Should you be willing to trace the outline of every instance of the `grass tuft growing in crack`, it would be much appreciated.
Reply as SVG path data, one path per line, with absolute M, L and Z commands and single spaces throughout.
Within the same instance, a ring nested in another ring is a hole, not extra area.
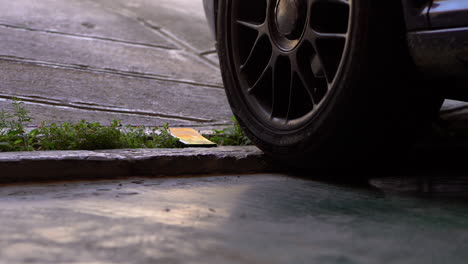
M 32 144 L 34 140 L 30 135 L 25 134 L 25 124 L 30 123 L 31 119 L 28 111 L 23 107 L 21 102 L 15 101 L 13 103 L 14 110 L 13 114 L 2 109 L 0 112 L 0 151 L 32 150 L 33 150 Z
M 38 128 L 33 130 L 28 134 L 34 134 L 35 138 L 34 145 L 34 150 L 85 150 L 108 149 L 133 148 L 175 148 L 180 147 L 180 142 L 169 134 L 167 125 L 161 128 L 154 128 L 150 131 L 145 127 L 140 127 L 122 126 L 119 120 L 114 120 L 109 127 L 96 122 L 92 123 L 84 120 L 76 123 L 48 124 L 43 124 Z
M 208 139 L 221 146 L 241 146 L 252 145 L 251 141 L 244 133 L 238 122 L 235 117 L 231 117 L 235 125 L 220 130 L 216 129 L 213 129 L 213 135 L 208 135 Z
M 74 123 L 65 122 L 60 124 L 43 122 L 39 127 L 26 132 L 26 127 L 31 124 L 32 119 L 29 112 L 25 109 L 22 102 L 15 100 L 13 103 L 13 111 L 9 112 L 2 110 L 0 112 L 0 152 L 22 151 L 81 150 L 88 150 L 133 148 L 176 148 L 183 147 L 179 140 L 171 135 L 167 124 L 162 127 L 150 128 L 142 126 L 137 127 L 129 126 L 123 126 L 119 120 L 115 120 L 108 126 L 95 122 L 89 122 L 84 120 Z M 223 129 L 213 129 L 213 134 L 206 136 L 212 141 L 221 146 L 240 146 L 251 145 L 252 143 L 244 134 L 237 120 L 233 118 L 234 125 Z
M 16 101 L 12 103 L 14 108 L 13 114 L 4 110 L 0 111 L 0 151 L 23 151 L 46 150 L 88 150 L 107 149 L 130 148 L 177 148 L 182 146 L 179 140 L 171 136 L 168 130 L 168 124 L 160 128 L 156 127 L 151 129 L 143 127 L 122 126 L 121 121 L 115 120 L 108 127 L 95 122 L 81 121 L 74 123 L 65 122 L 60 124 L 52 123 L 42 123 L 39 127 L 26 133 L 26 126 L 32 121 L 28 111 L 24 108 L 21 102 Z

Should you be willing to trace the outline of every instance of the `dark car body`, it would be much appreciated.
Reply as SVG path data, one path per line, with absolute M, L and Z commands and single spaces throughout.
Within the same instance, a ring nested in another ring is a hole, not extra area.
M 458 99 L 468 100 L 468 89 L 464 89 L 468 84 L 468 0 L 401 0 L 403 9 L 407 35 L 407 41 L 410 52 L 414 62 L 420 71 L 427 74 L 453 77 L 453 88 L 448 91 L 447 97 Z M 216 31 L 216 21 L 218 0 L 204 0 L 204 5 L 210 27 L 215 34 Z

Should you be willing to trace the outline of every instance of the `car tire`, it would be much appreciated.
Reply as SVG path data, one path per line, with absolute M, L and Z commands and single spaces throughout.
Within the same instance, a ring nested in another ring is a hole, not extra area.
M 346 167 L 367 164 L 371 160 L 389 161 L 398 156 L 430 123 L 437 114 L 443 99 L 432 82 L 421 76 L 415 68 L 408 51 L 405 36 L 405 28 L 400 1 L 346 0 L 281 0 L 261 1 L 239 0 L 219 0 L 217 42 L 221 68 L 225 88 L 233 113 L 249 138 L 268 155 L 291 166 L 300 168 L 321 167 Z

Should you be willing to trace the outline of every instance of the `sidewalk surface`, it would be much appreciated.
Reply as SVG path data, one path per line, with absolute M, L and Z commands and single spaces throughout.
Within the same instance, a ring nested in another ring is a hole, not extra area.
M 229 123 L 231 114 L 223 89 L 212 36 L 205 19 L 201 0 L 76 0 L 69 1 L 53 0 L 18 0 L 12 1 L 0 0 L 0 109 L 11 107 L 10 99 L 14 97 L 21 99 L 34 118 L 33 124 L 39 124 L 43 121 L 57 122 L 87 120 L 108 124 L 114 119 L 122 120 L 123 124 L 157 126 L 167 123 L 172 126 L 206 126 Z

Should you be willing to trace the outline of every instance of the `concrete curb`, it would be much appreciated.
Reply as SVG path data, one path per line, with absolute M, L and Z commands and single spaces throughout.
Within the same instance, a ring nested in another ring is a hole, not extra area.
M 20 152 L 0 153 L 0 183 L 55 180 L 102 179 L 133 176 L 176 176 L 181 175 L 254 173 L 266 172 L 274 170 L 272 164 L 259 149 L 253 146 L 240 147 L 196 148 L 172 149 L 135 149 L 88 151 L 62 151 Z

